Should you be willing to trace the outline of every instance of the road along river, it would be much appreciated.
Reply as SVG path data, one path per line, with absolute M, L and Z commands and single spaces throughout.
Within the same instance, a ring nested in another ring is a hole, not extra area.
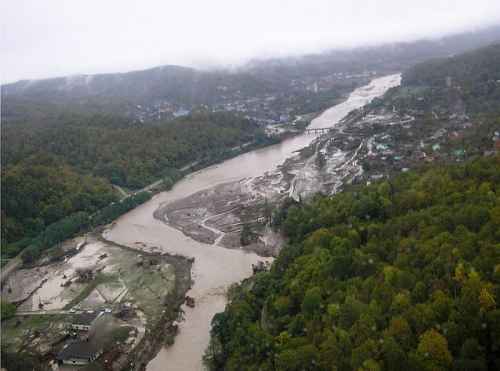
M 154 218 L 153 214 L 161 205 L 184 198 L 196 192 L 227 182 L 259 176 L 274 170 L 298 150 L 307 146 L 315 139 L 315 135 L 305 134 L 294 137 L 272 146 L 250 152 L 191 174 L 175 185 L 172 190 L 158 194 L 151 200 L 119 218 L 105 234 L 106 239 L 135 248 L 147 249 L 154 246 L 159 251 L 195 258 L 192 270 L 193 285 L 188 295 L 195 298 L 196 304 L 195 308 L 184 307 L 185 319 L 179 326 L 180 331 L 173 345 L 167 348 L 163 348 L 147 367 L 147 371 L 184 370 L 203 370 L 202 357 L 209 342 L 210 321 L 216 313 L 223 311 L 226 301 L 225 293 L 229 286 L 252 275 L 252 264 L 266 259 L 252 253 L 200 243 L 186 236 L 181 232 Z M 352 92 L 346 101 L 327 110 L 311 122 L 310 128 L 332 127 L 351 111 L 368 103 L 374 98 L 382 95 L 390 88 L 400 84 L 400 74 L 374 79 L 371 83 Z

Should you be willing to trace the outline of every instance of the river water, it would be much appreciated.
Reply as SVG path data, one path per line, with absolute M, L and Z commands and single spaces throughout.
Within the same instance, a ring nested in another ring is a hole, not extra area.
M 105 233 L 107 239 L 138 249 L 138 242 L 150 247 L 155 246 L 161 251 L 195 258 L 192 270 L 193 286 L 188 294 L 196 299 L 196 308 L 183 307 L 186 319 L 179 326 L 180 331 L 173 345 L 167 348 L 163 348 L 147 367 L 147 371 L 185 370 L 203 370 L 202 356 L 209 342 L 210 321 L 215 314 L 224 310 L 226 289 L 232 284 L 240 281 L 252 274 L 251 264 L 264 259 L 252 253 L 205 244 L 195 241 L 173 228 L 154 218 L 152 213 L 163 204 L 174 201 L 219 184 L 251 177 L 261 176 L 270 171 L 274 170 L 298 150 L 307 146 L 315 139 L 315 135 L 305 134 L 285 140 L 281 143 L 247 153 L 189 175 L 175 185 L 172 190 L 158 194 L 151 200 L 119 218 L 111 229 Z M 351 111 L 368 103 L 374 98 L 382 95 L 390 88 L 400 84 L 400 74 L 374 79 L 371 83 L 352 92 L 346 101 L 327 110 L 311 122 L 309 128 L 320 128 L 333 126 Z

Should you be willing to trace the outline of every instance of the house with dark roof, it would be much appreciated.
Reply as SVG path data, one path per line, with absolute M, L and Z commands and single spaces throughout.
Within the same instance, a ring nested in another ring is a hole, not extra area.
M 74 330 L 85 331 L 89 331 L 102 313 L 102 312 L 84 312 L 75 316 L 71 323 L 71 328 Z
M 59 363 L 71 365 L 85 365 L 94 361 L 103 353 L 102 347 L 98 347 L 93 343 L 86 340 L 80 340 L 68 344 L 59 352 L 56 358 Z

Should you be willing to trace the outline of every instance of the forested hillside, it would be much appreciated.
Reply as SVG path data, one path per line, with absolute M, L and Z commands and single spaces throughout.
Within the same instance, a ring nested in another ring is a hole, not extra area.
M 445 59 L 439 59 L 419 64 L 404 73 L 402 83 L 403 87 L 419 87 L 427 90 L 428 94 L 435 94 L 446 89 L 448 94 L 452 92 L 462 98 L 465 103 L 465 108 L 468 113 L 478 113 L 487 114 L 500 112 L 500 44 L 497 43 L 486 47 Z
M 139 188 L 154 181 L 169 169 L 178 169 L 194 161 L 212 161 L 220 158 L 233 147 L 257 140 L 264 140 L 264 132 L 251 122 L 231 114 L 217 113 L 199 113 L 170 122 L 147 126 L 132 124 L 128 120 L 105 116 L 70 116 L 62 124 L 39 128 L 34 125 L 17 125 L 5 127 L 2 134 L 3 164 L 8 166 L 22 162 L 25 158 L 43 153 L 52 154 L 79 170 L 103 177 L 115 184 L 133 188 Z
M 22 81 L 5 86 L 5 95 L 10 96 L 17 96 L 29 99 L 38 99 L 50 102 L 69 102 L 79 99 L 93 97 L 112 97 L 132 101 L 140 104 L 152 99 L 161 98 L 184 104 L 209 104 L 214 102 L 221 93 L 216 86 L 223 85 L 228 87 L 224 94 L 232 94 L 239 90 L 245 95 L 250 95 L 278 89 L 280 86 L 272 86 L 270 81 L 260 80 L 250 74 L 242 73 L 231 73 L 214 71 L 207 72 L 181 66 L 167 65 L 144 70 L 124 73 L 115 73 L 53 78 L 35 81 Z
M 77 173 L 70 167 L 55 157 L 39 153 L 38 155 L 30 157 L 21 163 L 7 168 L 2 174 L 2 240 L 7 241 L 14 241 L 26 236 L 32 236 L 41 232 L 45 226 L 77 211 L 93 212 L 105 206 L 117 198 L 110 184 L 104 180 L 88 175 L 82 175 Z
M 194 163 L 201 166 L 215 162 L 238 153 L 238 146 L 248 143 L 260 146 L 270 141 L 259 127 L 249 121 L 230 114 L 197 113 L 171 122 L 145 126 L 134 124 L 128 120 L 111 116 L 73 115 L 64 116 L 54 124 L 42 127 L 32 124 L 6 126 L 2 128 L 2 241 L 10 242 L 39 233 L 46 226 L 77 211 L 92 212 L 116 199 L 110 184 L 119 185 L 133 189 L 138 189 L 159 179 L 164 179 L 166 186 L 171 186 L 179 177 L 184 166 Z
M 500 38 L 500 27 L 492 27 L 471 33 L 459 34 L 436 40 L 423 40 L 361 48 L 329 51 L 324 53 L 296 57 L 255 60 L 237 69 L 203 70 L 169 65 L 131 72 L 73 76 L 36 80 L 26 80 L 2 86 L 4 122 L 35 122 L 40 124 L 52 121 L 60 114 L 66 112 L 105 114 L 118 114 L 129 117 L 153 120 L 166 109 L 174 111 L 181 107 L 191 109 L 202 105 L 212 107 L 231 103 L 258 100 L 261 104 L 271 97 L 276 98 L 270 109 L 271 113 L 293 110 L 300 114 L 327 108 L 342 94 L 350 92 L 359 82 L 360 75 L 367 73 L 386 74 L 399 71 L 430 58 L 442 57 L 494 42 Z M 319 81 L 319 89 L 313 88 Z
M 492 370 L 500 368 L 500 222 L 500 156 L 478 159 L 468 163 L 444 167 L 435 165 L 425 170 L 403 174 L 391 180 L 357 188 L 329 197 L 316 197 L 311 203 L 292 206 L 287 209 L 282 227 L 289 240 L 269 272 L 260 273 L 231 292 L 228 308 L 213 319 L 212 342 L 205 358 L 211 369 L 243 370 Z
M 500 187 L 500 45 L 496 44 L 463 54 L 422 63 L 404 72 L 402 84 L 364 109 L 374 117 L 395 114 L 408 125 L 400 128 L 391 119 L 383 132 L 396 162 L 373 154 L 362 161 L 366 173 L 375 167 L 400 175 L 369 185 L 346 186 L 347 190 L 332 197 L 318 196 L 306 203 L 287 202 L 273 217 L 275 223 L 289 239 L 269 272 L 260 273 L 230 291 L 230 302 L 225 311 L 215 316 L 212 325 L 212 341 L 205 358 L 209 367 L 214 370 L 437 370 L 498 370 L 500 366 Z M 417 170 L 401 173 L 401 166 L 407 166 Z

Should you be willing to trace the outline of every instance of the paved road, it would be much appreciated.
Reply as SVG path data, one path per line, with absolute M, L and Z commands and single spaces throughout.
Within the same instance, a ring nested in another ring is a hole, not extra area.
M 121 187 L 117 185 L 113 185 L 115 184 L 111 185 L 121 194 L 121 199 L 123 199 L 129 197 L 129 194 Z
M 43 315 L 55 315 L 68 314 L 66 315 L 73 314 L 81 314 L 86 312 L 82 310 L 70 312 L 69 310 L 40 310 L 38 311 L 20 311 L 16 312 L 17 317 L 18 316 L 22 316 Z
M 73 310 L 75 311 L 67 310 L 40 310 L 38 311 L 20 311 L 16 312 L 15 316 L 24 316 L 45 315 L 70 315 L 86 313 L 88 311 L 82 310 Z

